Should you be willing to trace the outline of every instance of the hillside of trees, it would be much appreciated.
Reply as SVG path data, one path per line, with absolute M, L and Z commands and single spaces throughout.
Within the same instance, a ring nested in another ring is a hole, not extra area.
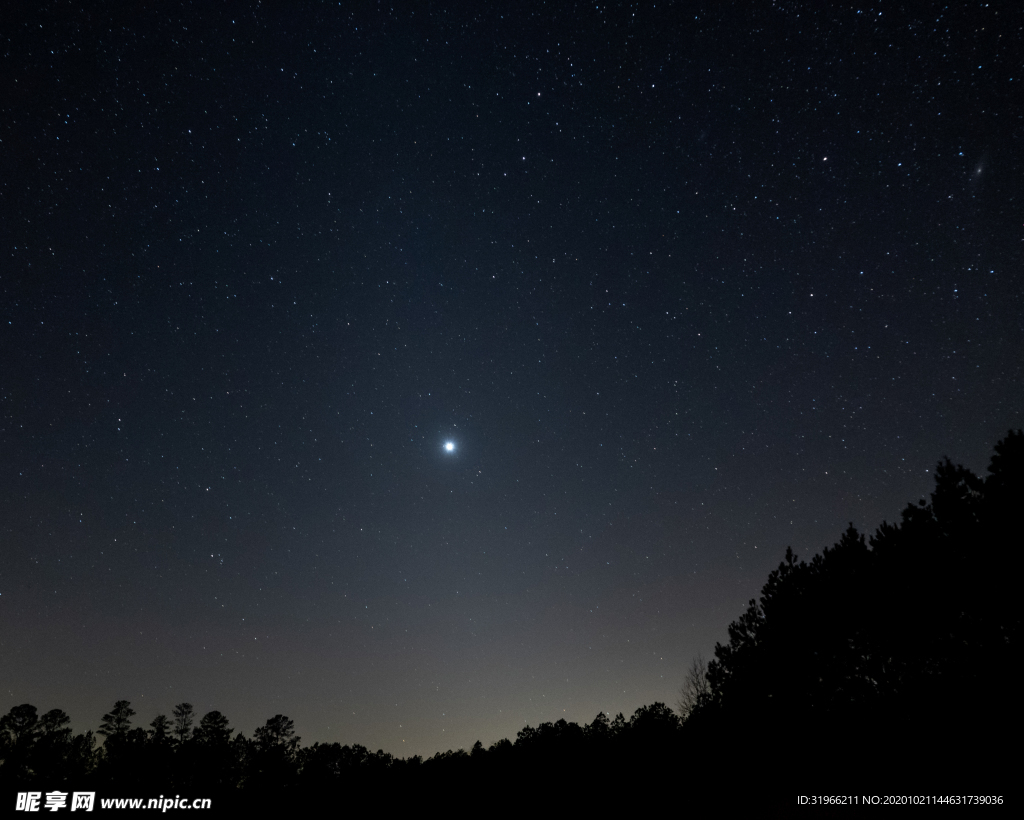
M 898 524 L 883 523 L 867 541 L 851 525 L 835 545 L 803 563 L 790 551 L 743 615 L 728 627 L 729 643 L 718 645 L 702 680 L 688 680 L 689 710 L 683 734 L 713 753 L 727 754 L 741 744 L 786 761 L 766 767 L 773 772 L 787 770 L 825 786 L 865 782 L 958 788 L 1009 785 L 1010 758 L 1005 751 L 1006 742 L 1020 736 L 1021 708 L 1017 689 L 1021 620 L 1016 556 L 1022 546 L 1018 505 L 1024 498 L 1024 434 L 1012 431 L 996 445 L 985 479 L 946 459 L 938 464 L 931 499 L 906 506 Z
M 355 796 L 386 795 L 389 802 L 453 794 L 489 799 L 506 790 L 550 789 L 568 803 L 600 805 L 614 794 L 628 803 L 685 782 L 688 806 L 712 806 L 724 795 L 756 806 L 765 799 L 791 805 L 796 794 L 928 789 L 954 793 L 1003 793 L 1010 784 L 1010 758 L 1002 749 L 1021 735 L 1021 707 L 1015 688 L 1021 622 L 1014 557 L 1021 545 L 1016 505 L 1024 499 L 1024 433 L 1011 431 L 995 448 L 986 478 L 945 460 L 938 465 L 931 501 L 908 505 L 897 524 L 883 523 L 868 540 L 850 525 L 836 544 L 804 563 L 790 549 L 750 607 L 728 627 L 728 638 L 708 664 L 696 661 L 682 690 L 679 715 L 660 702 L 638 709 L 631 718 L 599 716 L 584 726 L 562 720 L 522 729 L 514 740 L 410 759 L 337 743 L 302 746 L 290 718 L 276 714 L 247 739 L 217 710 L 198 717 L 186 702 L 142 727 L 133 725 L 131 704 L 120 700 L 103 716 L 98 733 L 73 734 L 69 716 L 57 708 L 40 715 L 31 704 L 16 706 L 0 719 L 0 786 L 5 801 L 20 789 L 93 790 L 103 794 L 212 796 L 224 806 L 262 805 L 278 800 L 338 806 Z

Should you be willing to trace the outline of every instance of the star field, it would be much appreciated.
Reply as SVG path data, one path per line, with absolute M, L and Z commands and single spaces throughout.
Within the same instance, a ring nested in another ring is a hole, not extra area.
M 3 28 L 0 157 L 0 687 L 5 703 L 65 709 L 82 731 L 123 697 L 145 723 L 182 701 L 224 712 L 246 734 L 276 712 L 292 717 L 304 742 L 334 740 L 410 756 L 494 741 L 532 723 L 674 702 L 692 656 L 709 653 L 790 546 L 804 556 L 834 542 L 850 520 L 868 532 L 931 489 L 933 465 L 944 454 L 982 473 L 994 442 L 1022 421 L 1020 71 L 1023 12 L 1011 4 L 738 5 L 578 4 L 216 6 L 170 3 L 140 10 L 49 1 L 16 13 Z

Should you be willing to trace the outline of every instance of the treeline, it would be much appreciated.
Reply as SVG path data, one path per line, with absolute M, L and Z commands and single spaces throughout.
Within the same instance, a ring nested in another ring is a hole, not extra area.
M 661 702 L 638 709 L 628 721 L 621 713 L 610 719 L 602 713 L 586 726 L 562 720 L 520 730 L 514 742 L 504 738 L 486 749 L 479 740 L 470 750 L 444 751 L 424 760 L 419 756 L 398 758 L 379 750 L 374 753 L 362 746 L 322 742 L 303 747 L 290 719 L 276 714 L 248 738 L 241 732 L 234 733 L 226 716 L 215 710 L 198 719 L 190 703 L 177 704 L 170 718 L 160 714 L 145 728 L 132 726 L 135 714 L 128 701 L 118 701 L 102 719 L 98 734 L 105 738 L 100 746 L 91 731 L 73 735 L 68 715 L 56 708 L 40 716 L 30 704 L 16 706 L 0 719 L 0 785 L 10 794 L 20 790 L 96 791 L 106 795 L 131 796 L 181 795 L 218 798 L 214 803 L 237 810 L 246 805 L 321 803 L 341 791 L 350 796 L 397 788 L 409 796 L 458 784 L 464 793 L 467 788 L 479 791 L 511 776 L 528 777 L 531 781 L 583 771 L 613 773 L 613 761 L 668 761 L 678 743 L 680 718 Z
M 102 746 L 90 732 L 73 735 L 68 716 L 58 709 L 39 715 L 32 705 L 16 706 L 0 719 L 0 786 L 93 790 L 122 794 L 220 796 L 231 803 L 280 799 L 329 802 L 332 794 L 387 794 L 390 801 L 449 790 L 485 794 L 514 785 L 562 789 L 565 799 L 599 804 L 608 798 L 602 789 L 615 783 L 688 781 L 687 805 L 715 806 L 722 795 L 752 803 L 830 790 L 882 789 L 1006 790 L 1012 758 L 1003 753 L 1004 740 L 1016 741 L 1022 725 L 1018 687 L 1021 615 L 1017 561 L 1023 543 L 1019 507 L 1024 499 L 1024 433 L 1012 431 L 997 444 L 985 479 L 947 460 L 938 464 L 931 501 L 908 505 L 897 524 L 883 523 L 868 541 L 850 525 L 837 544 L 804 563 L 790 550 L 746 612 L 728 627 L 729 643 L 718 645 L 711 663 L 695 662 L 681 693 L 679 716 L 661 702 L 640 709 L 629 719 L 599 715 L 585 727 L 562 720 L 522 729 L 514 740 L 421 757 L 399 758 L 359 746 L 315 743 L 303 748 L 290 719 L 278 714 L 247 738 L 216 710 L 199 718 L 187 702 L 143 728 L 133 726 L 131 704 L 120 700 L 101 722 Z

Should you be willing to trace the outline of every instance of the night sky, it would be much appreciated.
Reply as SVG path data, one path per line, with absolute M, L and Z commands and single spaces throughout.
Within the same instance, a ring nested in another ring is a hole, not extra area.
M 182 701 L 223 712 L 246 735 L 277 712 L 291 716 L 303 741 L 359 743 L 403 756 L 489 743 L 546 720 L 588 721 L 660 700 L 673 706 L 692 657 L 711 653 L 790 546 L 805 557 L 834 542 L 849 522 L 868 532 L 931 490 L 934 465 L 944 455 L 984 473 L 994 442 L 1024 422 L 1022 12 L 1018 3 L 924 3 L 393 4 L 47 3 L 0 13 L 0 711 L 25 702 L 69 712 L 76 730 L 94 729 L 117 698 L 131 701 L 140 726 Z

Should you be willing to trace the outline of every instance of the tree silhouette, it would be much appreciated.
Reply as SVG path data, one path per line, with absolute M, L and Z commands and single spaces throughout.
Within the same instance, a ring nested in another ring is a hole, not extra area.
M 78 781 L 92 770 L 95 763 L 95 741 L 91 731 L 78 735 L 73 735 L 70 725 L 70 717 L 60 709 L 53 709 L 44 714 L 39 720 L 39 732 L 32 759 L 32 767 L 38 781 L 56 786 Z
M 0 719 L 0 741 L 6 753 L 21 747 L 30 746 L 34 740 L 38 731 L 38 719 L 36 707 L 30 704 L 24 704 L 10 708 L 9 712 Z
M 680 716 L 683 721 L 687 720 L 693 712 L 708 704 L 712 697 L 712 690 L 707 675 L 707 664 L 702 656 L 698 655 L 693 660 L 687 672 L 677 703 L 677 709 Z
M 248 788 L 258 791 L 264 791 L 271 786 L 279 790 L 292 788 L 297 777 L 297 752 L 300 740 L 295 734 L 293 720 L 279 714 L 267 720 L 265 724 L 255 730 L 252 741 L 246 743 L 240 734 L 236 739 L 236 750 L 244 756 L 245 781 Z
M 171 739 L 171 724 L 167 717 L 161 714 L 156 716 L 150 725 L 149 739 L 152 744 L 159 745 L 165 745 L 170 743 Z
M 130 702 L 126 700 L 118 700 L 110 712 L 103 715 L 98 733 L 102 735 L 108 740 L 112 738 L 122 738 L 126 737 L 131 727 L 131 718 L 137 713 L 130 708 Z
M 31 757 L 34 745 L 39 732 L 39 721 L 36 707 L 28 703 L 13 707 L 0 720 L 0 751 L 3 755 L 5 776 L 13 781 L 18 782 L 24 780 L 31 772 Z
M 148 785 L 154 780 L 147 732 L 142 727 L 132 728 L 131 720 L 136 714 L 127 700 L 118 700 L 110 712 L 103 715 L 98 733 L 105 737 L 99 756 L 97 771 L 102 781 L 120 788 L 140 788 Z
M 283 715 L 279 714 L 272 718 L 268 719 L 264 726 L 257 728 L 253 735 L 258 748 L 262 751 L 281 748 L 292 751 L 298 746 L 300 738 L 295 736 L 293 721 Z
M 198 742 L 210 746 L 225 746 L 230 742 L 232 729 L 230 727 L 228 718 L 218 711 L 214 710 L 203 716 L 197 729 L 194 734 L 194 739 Z
M 182 767 L 183 771 L 188 772 L 189 781 L 197 791 L 226 789 L 234 783 L 240 771 L 240 763 L 237 753 L 243 750 L 244 742 L 232 745 L 232 731 L 227 717 L 218 711 L 214 710 L 204 715 L 193 735 L 192 742 L 188 745 Z
M 184 742 L 190 738 L 192 731 L 194 716 L 194 712 L 192 704 L 183 702 L 176 705 L 172 711 L 173 721 L 172 728 L 172 732 L 179 744 Z

